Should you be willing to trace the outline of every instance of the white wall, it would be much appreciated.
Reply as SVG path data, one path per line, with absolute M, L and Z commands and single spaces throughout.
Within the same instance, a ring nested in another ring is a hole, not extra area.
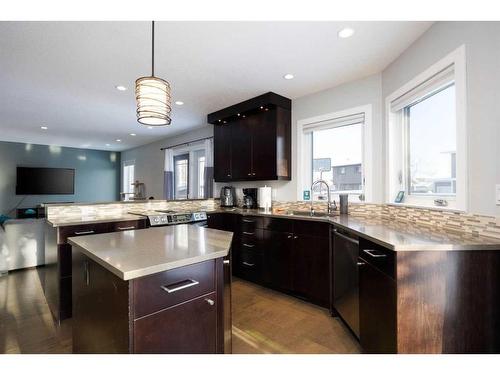
M 384 110 L 383 102 L 387 96 L 463 43 L 466 47 L 467 65 L 467 107 L 469 183 L 469 212 L 483 214 L 500 215 L 500 206 L 495 205 L 494 186 L 500 179 L 500 22 L 437 22 L 381 73 L 323 91 L 292 100 L 292 181 L 276 181 L 267 183 L 275 189 L 275 199 L 282 201 L 297 199 L 297 185 L 295 180 L 297 164 L 296 156 L 293 152 L 296 148 L 296 123 L 300 120 L 367 104 L 371 104 L 373 109 L 373 166 L 374 202 L 383 202 L 385 190 L 385 131 L 383 122 Z M 122 153 L 122 160 L 136 159 L 138 178 L 146 183 L 147 193 L 158 198 L 162 196 L 163 186 L 163 154 L 158 148 L 213 134 L 212 127 L 204 127 L 187 134 L 158 142 Z M 263 186 L 264 182 L 232 184 L 238 188 Z M 225 184 L 216 184 L 215 194 L 218 195 L 219 188 Z
M 135 160 L 135 178 L 145 183 L 146 193 L 146 197 L 152 196 L 156 199 L 164 199 L 163 194 L 163 189 L 164 151 L 159 150 L 162 148 L 176 145 L 182 143 L 192 141 L 206 137 L 213 136 L 213 125 L 207 125 L 188 132 L 129 150 L 122 152 L 122 162 L 130 160 Z
M 493 215 L 500 215 L 500 206 L 495 206 L 495 184 L 500 183 L 500 93 L 500 22 L 437 22 L 399 57 L 385 69 L 382 75 L 382 93 L 384 99 L 401 86 L 464 43 L 466 48 L 467 90 L 468 167 L 469 212 Z

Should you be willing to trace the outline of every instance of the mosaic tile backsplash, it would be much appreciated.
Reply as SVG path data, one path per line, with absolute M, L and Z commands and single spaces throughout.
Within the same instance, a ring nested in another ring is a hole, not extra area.
M 435 209 L 431 209 L 385 204 L 355 203 L 349 203 L 349 216 L 377 217 L 393 221 L 401 221 L 437 228 L 456 233 L 467 233 L 496 238 L 500 238 L 500 217 L 495 217 Z M 125 214 L 130 211 L 143 210 L 153 210 L 164 209 L 182 211 L 192 211 L 196 210 L 213 211 L 219 208 L 219 200 L 214 199 L 206 200 L 178 201 L 156 201 L 125 203 L 119 202 L 96 204 L 64 205 L 51 205 L 47 207 L 47 218 L 66 217 L 75 217 L 95 215 L 109 216 Z M 310 210 L 310 202 L 297 201 L 293 202 L 273 201 L 273 211 Z M 326 202 L 314 202 L 314 207 L 316 211 L 326 210 Z

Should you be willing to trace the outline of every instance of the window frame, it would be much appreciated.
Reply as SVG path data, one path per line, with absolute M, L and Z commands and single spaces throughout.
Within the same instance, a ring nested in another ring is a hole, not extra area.
M 386 188 L 385 199 L 386 203 L 406 206 L 431 207 L 437 207 L 444 209 L 464 211 L 468 210 L 467 151 L 466 108 L 466 63 L 465 46 L 462 45 L 388 96 L 385 101 L 386 125 Z M 409 194 L 409 177 L 407 168 L 408 164 L 409 153 L 407 120 L 404 109 L 395 112 L 391 112 L 391 103 L 406 93 L 410 91 L 453 64 L 455 93 L 456 127 L 456 195 L 444 194 L 421 194 L 415 193 Z M 404 203 L 393 203 L 399 191 L 405 191 Z M 448 206 L 444 207 L 435 205 L 433 200 L 442 198 L 448 202 Z
M 198 175 L 194 178 L 195 169 L 198 165 L 198 161 L 196 157 L 197 151 L 204 150 L 205 162 L 208 155 L 206 155 L 207 151 L 204 141 L 195 141 L 189 143 L 185 145 L 174 147 L 172 150 L 172 159 L 175 159 L 175 157 L 181 155 L 188 154 L 188 195 L 186 199 L 182 198 L 178 200 L 205 199 L 202 197 L 193 197 L 195 191 L 198 196 L 199 194 L 199 183 L 196 187 L 194 181 L 198 179 Z M 174 195 L 175 193 L 175 163 L 173 163 L 174 169 L 173 174 L 174 172 Z M 174 196 L 174 201 L 179 199 Z
M 338 111 L 300 120 L 297 121 L 296 139 L 297 159 L 296 167 L 297 183 L 296 192 L 297 200 L 302 201 L 304 190 L 310 190 L 311 186 L 313 158 L 312 159 L 313 147 L 312 136 L 307 136 L 304 132 L 304 128 L 312 124 L 330 121 L 340 118 L 354 115 L 364 113 L 364 123 L 362 129 L 362 174 L 364 202 L 371 202 L 373 199 L 373 163 L 374 157 L 373 153 L 372 118 L 373 109 L 371 104 L 367 104 Z M 349 199 L 354 202 L 358 201 L 359 193 L 351 193 Z M 331 199 L 338 199 L 339 192 L 334 192 Z
M 131 200 L 131 193 L 135 192 L 133 187 L 132 189 L 132 185 L 131 185 L 126 188 L 125 183 L 125 169 L 126 167 L 130 167 L 132 166 L 134 170 L 134 175 L 132 179 L 134 183 L 136 179 L 135 166 L 135 159 L 131 159 L 131 160 L 122 161 L 121 166 L 122 167 L 121 172 L 122 177 L 121 186 L 122 191 L 121 192 L 123 195 L 123 200 Z

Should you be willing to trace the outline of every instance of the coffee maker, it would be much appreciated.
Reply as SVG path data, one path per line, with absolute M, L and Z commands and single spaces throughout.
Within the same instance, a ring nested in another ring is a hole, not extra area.
M 234 187 L 230 186 L 225 186 L 221 188 L 220 197 L 220 206 L 223 207 L 232 207 L 236 206 L 236 198 L 235 191 Z
M 256 188 L 243 188 L 243 208 L 252 209 L 254 209 L 258 207 L 257 196 L 258 189 Z

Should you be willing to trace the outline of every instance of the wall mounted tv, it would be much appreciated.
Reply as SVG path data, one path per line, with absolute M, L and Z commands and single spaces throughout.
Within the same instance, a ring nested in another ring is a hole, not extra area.
M 17 167 L 16 195 L 69 195 L 74 194 L 74 184 L 75 170 L 73 169 L 59 168 L 44 168 L 22 167 Z

